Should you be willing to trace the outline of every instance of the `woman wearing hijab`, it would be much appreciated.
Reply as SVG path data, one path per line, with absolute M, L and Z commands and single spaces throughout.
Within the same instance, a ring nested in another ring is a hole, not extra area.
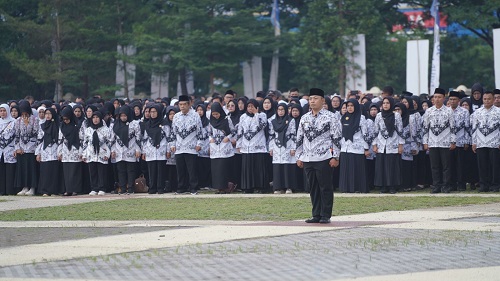
M 272 157 L 273 177 L 273 184 L 274 194 L 281 194 L 285 193 L 289 194 L 293 193 L 292 189 L 297 189 L 295 177 L 294 173 L 296 165 L 295 152 L 296 130 L 295 119 L 288 115 L 288 106 L 283 103 L 278 105 L 275 119 L 269 122 L 269 134 L 270 138 L 269 145 L 269 152 Z
M 331 98 L 331 102 L 333 110 L 336 112 L 340 112 L 341 107 L 343 103 L 343 101 L 340 96 L 336 95 Z
M 398 132 L 400 136 L 405 142 L 403 146 L 403 152 L 401 155 L 401 185 L 400 190 L 407 191 L 411 191 L 415 186 L 414 178 L 413 173 L 413 156 L 417 154 L 419 149 L 417 143 L 415 139 L 416 131 L 415 124 L 410 123 L 410 116 L 407 107 L 404 103 L 397 103 L 395 106 L 395 111 L 401 115 L 403 128 L 401 132 Z
M 73 107 L 73 111 L 75 116 L 78 121 L 78 125 L 81 127 L 85 119 L 84 113 L 84 109 L 82 105 L 80 104 L 75 104 Z
M 263 100 L 262 105 L 261 112 L 265 113 L 268 120 L 269 121 L 275 118 L 276 110 L 275 101 L 270 97 L 268 96 Z
M 144 132 L 142 136 L 142 158 L 147 164 L 149 175 L 149 194 L 164 194 L 164 173 L 167 157 L 167 133 L 165 123 L 165 119 L 160 115 L 163 111 L 163 106 L 160 104 L 153 104 L 150 108 L 150 118 L 144 125 Z
M 432 183 L 432 178 L 430 164 L 430 160 L 428 151 L 424 150 L 422 142 L 423 134 L 423 121 L 422 117 L 425 113 L 428 108 L 432 107 L 432 103 L 428 100 L 422 100 L 418 105 L 416 112 L 421 117 L 414 116 L 418 123 L 418 138 L 420 142 L 418 155 L 414 158 L 415 163 L 416 167 L 417 167 L 415 171 L 416 177 L 415 183 L 417 184 L 419 189 L 428 188 Z
M 208 131 L 209 135 L 211 166 L 212 178 L 212 188 L 218 189 L 220 194 L 226 193 L 230 193 L 237 187 L 232 181 L 232 175 L 227 172 L 232 170 L 232 166 L 234 153 L 234 149 L 232 143 L 234 136 L 231 132 L 235 130 L 231 120 L 226 114 L 220 103 L 213 103 L 211 109 L 210 123 Z
M 45 112 L 46 108 L 47 107 L 41 106 L 37 108 L 39 123 L 40 126 L 44 123 L 46 119 L 45 118 Z
M 417 187 L 418 175 L 417 171 L 420 160 L 419 159 L 419 153 L 422 148 L 422 116 L 418 113 L 417 102 L 418 97 L 414 97 L 412 93 L 406 92 L 413 96 L 406 96 L 402 98 L 401 103 L 403 103 L 407 109 L 409 120 L 410 132 L 412 140 L 416 145 L 416 149 L 411 152 L 412 164 L 411 170 L 412 176 L 410 189 L 415 190 Z M 409 157 L 405 157 L 405 155 L 408 156 L 407 151 L 403 153 L 403 161 L 408 161 Z M 402 181 L 409 180 L 404 177 L 403 176 Z
M 475 190 L 479 185 L 479 174 L 477 162 L 477 157 L 475 153 L 470 149 L 465 150 L 465 157 L 466 161 L 465 168 L 465 179 L 470 185 L 470 190 Z M 471 100 L 468 96 L 460 100 L 460 106 L 464 108 L 469 112 L 470 116 L 470 120 L 472 123 L 474 113 L 473 109 L 473 105 Z M 470 139 L 472 136 L 472 132 L 470 127 L 468 133 Z
M 294 170 L 295 178 L 295 185 L 296 191 L 306 191 L 305 188 L 307 185 L 305 181 L 306 179 L 304 175 L 304 171 L 303 168 L 298 167 L 298 165 L 293 165 L 295 166 Z M 289 107 L 291 108 L 290 113 L 291 118 L 293 118 L 295 126 L 294 131 L 295 129 L 295 134 L 296 136 L 299 126 L 300 120 L 303 114 L 302 107 L 299 102 L 298 104 L 293 104 Z
M 10 105 L 10 110 L 11 116 L 12 118 L 17 119 L 19 117 L 20 113 L 20 109 L 18 105 L 12 105 L 11 107 Z
M 376 136 L 375 134 L 374 123 L 376 117 L 379 112 L 379 107 L 380 109 L 381 102 L 377 103 L 371 103 L 369 106 L 368 113 L 365 118 L 366 122 L 366 126 L 369 134 L 369 154 L 366 158 L 365 165 L 367 184 L 368 191 L 374 189 L 375 165 L 375 159 L 376 155 L 373 151 L 372 143 Z
M 385 97 L 382 101 L 382 111 L 378 113 L 375 119 L 375 134 L 377 135 L 372 144 L 373 150 L 376 154 L 375 173 L 375 178 L 374 185 L 380 187 L 381 193 L 385 193 L 389 192 L 392 194 L 396 193 L 397 187 L 401 185 L 400 158 L 403 151 L 404 140 L 400 136 L 403 126 L 401 117 L 399 113 L 394 113 L 394 107 L 395 103 L 393 97 Z
M 334 108 L 333 108 L 331 99 L 329 97 L 325 97 L 325 102 L 323 106 L 323 108 L 331 112 L 335 112 Z
M 33 116 L 29 101 L 24 100 L 19 103 L 19 108 L 21 115 L 15 122 L 16 130 L 16 150 L 15 154 L 17 158 L 15 186 L 17 190 L 21 190 L 17 195 L 28 195 L 30 196 L 35 195 L 35 191 L 38 184 L 37 168 L 36 161 L 35 150 L 37 146 L 37 139 L 40 128 L 37 117 Z
M 268 121 L 265 113 L 259 113 L 259 101 L 252 99 L 248 101 L 246 113 L 241 117 L 238 129 L 236 148 L 242 153 L 242 184 L 241 189 L 246 193 L 252 193 L 256 190 L 267 192 L 269 188 L 268 173 L 270 172 L 266 168 L 266 162 L 269 156 L 267 146 L 265 131 Z
M 53 182 L 60 177 L 60 164 L 58 160 L 58 154 L 57 154 L 59 139 L 59 116 L 54 108 L 48 108 L 45 112 L 46 121 L 41 126 L 41 128 L 38 132 L 38 145 L 35 151 L 37 161 L 40 162 L 40 171 L 39 192 L 45 196 L 56 195 L 60 193 L 59 184 Z
M 366 184 L 365 167 L 365 157 L 369 155 L 370 136 L 366 125 L 365 116 L 363 116 L 360 104 L 356 99 L 349 99 L 346 103 L 347 112 L 341 118 L 342 132 L 340 160 L 340 169 L 339 186 L 341 192 L 353 193 L 357 192 L 368 193 L 369 191 Z
M 202 126 L 200 138 L 201 144 L 201 149 L 198 153 L 198 159 L 197 163 L 199 176 L 198 189 L 204 188 L 209 189 L 211 182 L 210 158 L 209 149 L 210 145 L 209 140 L 209 134 L 208 129 L 210 121 L 207 117 L 206 110 L 206 106 L 201 103 L 196 106 L 196 111 L 201 118 Z
M 472 104 L 472 111 L 474 112 L 478 109 L 482 107 L 483 103 L 483 99 L 482 97 L 484 93 L 484 89 L 482 85 L 479 83 L 475 83 L 471 88 L 471 95 L 470 99 Z
M 97 110 L 92 113 L 89 126 L 85 129 L 82 152 L 82 157 L 84 162 L 88 163 L 91 186 L 92 191 L 88 195 L 105 195 L 106 188 L 107 170 L 108 159 L 110 158 L 111 154 L 110 139 L 111 141 L 111 131 L 108 127 L 104 125 L 102 113 Z
M 130 107 L 132 107 L 134 113 L 133 118 L 135 120 L 139 120 L 143 117 L 142 110 L 143 112 L 143 107 L 141 103 L 138 101 L 130 104 Z M 152 106 L 152 103 L 151 104 Z
M 16 135 L 16 124 L 15 119 L 10 116 L 10 107 L 6 104 L 1 104 L 0 107 L 0 195 L 15 195 L 17 191 L 14 186 L 15 175 L 16 171 L 15 143 Z
M 174 155 L 167 148 L 167 157 L 166 164 L 167 168 L 166 171 L 165 192 L 174 192 L 178 190 L 178 181 L 177 174 L 176 161 Z M 172 125 L 173 119 L 176 113 L 180 111 L 178 107 L 172 106 L 168 106 L 166 110 L 166 116 L 165 123 L 164 127 L 166 132 L 167 142 L 169 145 L 175 142 L 175 135 L 173 134 Z
M 141 132 L 138 120 L 133 120 L 133 114 L 132 109 L 127 105 L 123 105 L 117 110 L 119 117 L 115 120 L 112 128 L 111 151 L 111 158 L 115 160 L 118 174 L 118 181 L 120 189 L 119 194 L 134 194 L 134 182 L 137 177 L 136 163 L 141 155 L 140 141 L 141 139 Z
M 231 132 L 231 138 L 234 151 L 234 155 L 232 158 L 232 163 L 231 180 L 236 186 L 241 187 L 242 154 L 236 149 L 236 142 L 239 123 L 241 118 L 245 113 L 247 109 L 247 99 L 244 97 L 242 97 L 237 100 L 233 100 L 228 103 L 229 114 L 228 115 L 233 125 L 233 128 Z M 232 103 L 236 104 L 234 111 L 232 111 Z
M 82 156 L 81 145 L 83 138 L 83 131 L 80 130 L 81 125 L 75 115 L 71 106 L 67 106 L 61 111 L 62 120 L 59 133 L 58 159 L 62 162 L 62 172 L 64 180 L 65 191 L 63 195 L 66 196 L 75 196 L 83 192 L 83 180 L 81 170 L 82 172 Z

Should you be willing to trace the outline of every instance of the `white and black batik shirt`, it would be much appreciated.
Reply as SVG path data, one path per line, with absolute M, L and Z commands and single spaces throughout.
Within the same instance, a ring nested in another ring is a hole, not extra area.
M 364 151 L 369 149 L 369 145 L 372 140 L 370 134 L 370 132 L 367 127 L 367 122 L 364 116 L 361 116 L 359 126 L 355 132 L 353 136 L 353 141 L 349 140 L 345 140 L 342 136 L 340 146 L 341 153 L 342 152 L 357 154 L 364 154 Z
M 176 113 L 172 122 L 172 132 L 175 137 L 175 141 L 172 146 L 175 146 L 175 154 L 193 154 L 198 155 L 198 152 L 196 150 L 196 146 L 203 147 L 202 132 L 202 123 L 200 117 L 197 112 L 192 109 L 190 109 L 188 113 L 185 114 L 181 112 Z
M 268 153 L 267 148 L 267 143 L 265 134 L 265 130 L 267 127 L 268 121 L 265 113 L 257 113 L 252 117 L 248 116 L 247 114 L 243 114 L 240 119 L 240 122 L 237 127 L 238 127 L 237 141 L 236 148 L 240 150 L 240 152 L 245 154 L 254 153 Z
M 292 117 L 288 122 L 288 127 L 285 134 L 286 141 L 283 145 L 277 137 L 279 135 L 275 132 L 271 121 L 268 122 L 269 126 L 269 134 L 270 138 L 269 145 L 269 151 L 273 152 L 272 159 L 273 157 L 272 164 L 295 164 L 296 160 L 294 156 L 291 155 L 291 151 L 296 149 L 296 142 L 295 121 Z
M 500 148 L 500 108 L 493 106 L 489 110 L 484 107 L 480 108 L 473 113 L 472 121 L 472 144 L 477 146 L 477 148 Z
M 452 143 L 456 143 L 455 126 L 455 121 L 452 109 L 447 107 L 443 105 L 443 106 L 439 109 L 434 106 L 428 109 L 423 116 L 423 144 L 427 144 L 429 148 L 449 148 Z
M 379 153 L 383 153 L 392 154 L 398 154 L 399 145 L 404 145 L 405 141 L 400 135 L 403 130 L 403 127 L 401 115 L 398 113 L 394 113 L 395 129 L 391 137 L 390 136 L 381 113 L 378 113 L 375 119 L 374 124 L 374 133 L 376 136 L 372 143 L 372 147 L 376 145 Z
M 459 106 L 453 110 L 455 124 L 456 146 L 458 147 L 462 147 L 471 143 L 470 130 L 470 116 L 469 111 Z
M 37 143 L 38 131 L 41 130 L 39 123 L 39 118 L 31 115 L 28 119 L 28 124 L 25 123 L 22 117 L 17 118 L 15 121 L 16 122 L 15 126 L 17 130 L 16 135 L 16 150 L 21 149 L 25 153 L 35 153 L 35 149 L 37 148 Z
M 301 119 L 297 133 L 296 154 L 297 159 L 304 162 L 317 162 L 327 160 L 333 157 L 338 158 L 340 153 L 340 142 L 342 135 L 340 117 L 338 113 L 333 113 L 325 109 L 321 109 L 315 117 L 311 112 L 306 113 Z

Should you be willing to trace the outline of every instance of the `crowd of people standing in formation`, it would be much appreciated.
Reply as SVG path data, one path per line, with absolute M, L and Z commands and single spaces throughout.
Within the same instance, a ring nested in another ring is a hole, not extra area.
M 202 188 L 214 188 L 220 193 L 228 193 L 237 189 L 247 193 L 291 193 L 297 191 L 310 192 L 313 203 L 313 217 L 309 221 L 329 220 L 330 203 L 319 203 L 324 196 L 333 196 L 334 187 L 345 193 L 366 193 L 377 189 L 384 194 L 430 187 L 432 193 L 459 191 L 478 188 L 479 192 L 500 191 L 500 90 L 486 91 L 477 83 L 472 88 L 470 97 L 464 93 L 437 88 L 431 96 L 417 96 L 405 91 L 396 97 L 392 86 L 385 87 L 380 97 L 372 97 L 352 91 L 344 101 L 339 95 L 326 96 L 322 90 L 314 88 L 302 95 L 293 87 L 286 98 L 279 91 L 259 92 L 256 99 L 238 97 L 231 89 L 223 95 L 214 94 L 209 101 L 196 100 L 191 96 L 150 100 L 103 100 L 99 97 L 56 103 L 47 100 L 38 102 L 29 97 L 19 101 L 9 101 L 0 105 L 0 195 L 75 195 L 79 194 L 102 195 L 115 191 L 121 194 L 133 194 L 135 178 L 144 174 L 151 194 L 170 192 L 196 194 Z M 314 202 L 327 209 L 314 211 Z

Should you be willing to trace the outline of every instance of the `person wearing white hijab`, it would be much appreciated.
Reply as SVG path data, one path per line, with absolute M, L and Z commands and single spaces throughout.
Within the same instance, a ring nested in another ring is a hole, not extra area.
M 11 115 L 9 106 L 6 104 L 1 104 L 0 107 L 0 195 L 14 195 L 17 193 L 14 185 L 16 167 L 15 146 L 15 135 L 16 129 L 14 119 Z
M 45 106 L 42 106 L 38 107 L 38 108 L 36 112 L 38 114 L 36 115 L 39 119 L 39 125 L 41 126 L 45 121 L 45 112 L 46 108 Z

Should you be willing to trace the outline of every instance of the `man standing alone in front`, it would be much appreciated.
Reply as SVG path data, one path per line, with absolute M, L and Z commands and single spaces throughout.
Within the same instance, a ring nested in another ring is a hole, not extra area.
M 312 217 L 304 222 L 309 223 L 330 223 L 333 206 L 333 194 L 332 167 L 336 167 L 340 164 L 338 160 L 340 151 L 339 146 L 340 140 L 342 136 L 340 120 L 338 116 L 324 109 L 323 105 L 325 101 L 324 96 L 324 91 L 317 88 L 311 88 L 309 94 L 309 104 L 311 111 L 307 113 L 301 118 L 297 134 L 297 148 L 296 150 L 297 164 L 301 169 L 303 167 L 307 177 L 312 205 Z

